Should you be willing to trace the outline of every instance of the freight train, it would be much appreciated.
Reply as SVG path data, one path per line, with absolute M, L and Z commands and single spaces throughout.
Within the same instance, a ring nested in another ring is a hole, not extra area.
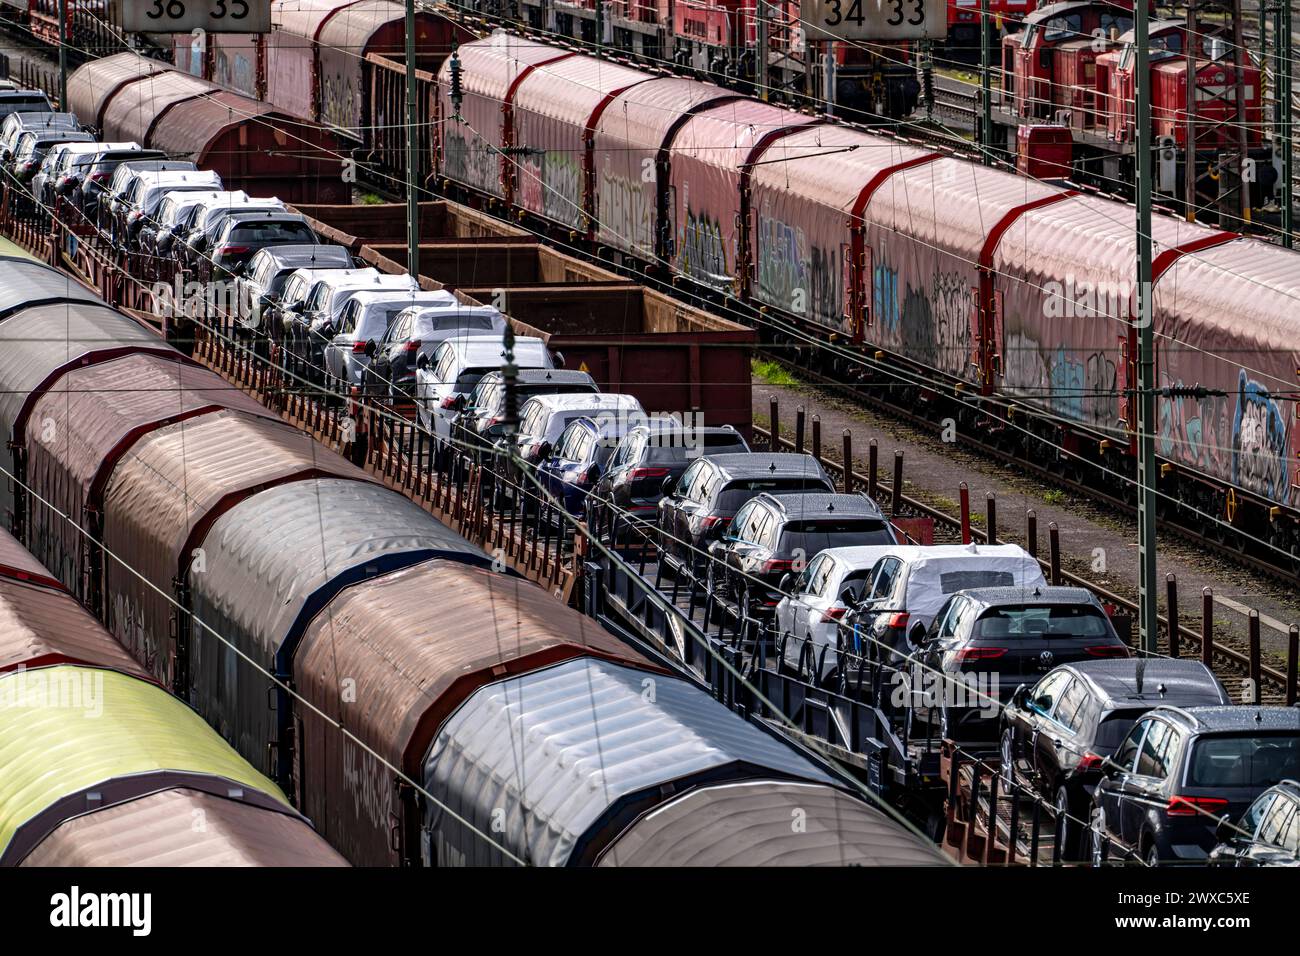
M 312 828 L 274 783 L 246 762 L 186 705 L 165 691 L 10 533 L 0 530 L 0 765 L 0 866 L 340 866 L 346 863 Z M 0 259 L 0 275 L 13 259 Z
M 247 787 L 272 777 L 347 861 L 360 865 L 585 864 L 664 862 L 939 864 L 938 851 L 851 793 L 852 788 L 772 733 L 730 711 L 694 683 L 674 675 L 526 580 L 494 569 L 491 558 L 407 498 L 379 483 L 60 273 L 28 259 L 0 261 L 0 430 L 5 434 L 0 501 L 16 533 L 39 552 L 52 577 L 84 603 L 131 654 L 117 657 L 132 678 L 174 688 L 251 766 Z M 808 817 L 802 831 L 789 825 L 799 809 Z M 698 828 L 699 812 L 711 813 L 717 825 Z
M 1128 496 L 1136 443 L 1135 243 L 1130 207 L 739 96 L 730 90 L 684 78 L 610 71 L 588 57 L 502 34 L 459 49 L 457 82 L 448 61 L 437 75 L 435 162 L 441 188 L 635 271 L 655 275 L 752 316 L 767 337 L 838 381 L 877 385 L 898 404 L 1036 461 L 1047 451 L 1062 474 Z M 1300 298 L 1300 259 L 1290 250 L 1172 217 L 1157 216 L 1154 227 L 1161 509 L 1223 540 L 1238 532 L 1265 539 L 1287 562 L 1300 554 L 1300 492 L 1295 305 Z

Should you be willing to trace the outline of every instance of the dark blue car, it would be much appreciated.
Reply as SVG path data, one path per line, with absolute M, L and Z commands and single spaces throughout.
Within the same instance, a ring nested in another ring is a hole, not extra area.
M 645 416 L 637 415 L 632 417 L 620 416 L 598 421 L 587 417 L 576 419 L 567 425 L 548 455 L 539 462 L 537 473 L 539 481 L 548 494 L 560 502 L 568 514 L 580 519 L 585 517 L 587 497 L 606 468 L 621 437 L 634 426 L 645 423 Z

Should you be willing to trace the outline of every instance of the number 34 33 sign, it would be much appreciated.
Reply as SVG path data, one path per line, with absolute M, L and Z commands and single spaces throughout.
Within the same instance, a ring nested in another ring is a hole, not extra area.
M 179 33 L 200 30 L 213 33 L 223 32 L 238 33 L 265 33 L 271 30 L 270 0 L 113 0 L 122 30 L 129 32 L 162 33 Z
M 806 37 L 809 41 L 826 40 L 883 40 L 942 39 L 947 33 L 947 0 L 801 0 L 800 15 L 804 22 Z

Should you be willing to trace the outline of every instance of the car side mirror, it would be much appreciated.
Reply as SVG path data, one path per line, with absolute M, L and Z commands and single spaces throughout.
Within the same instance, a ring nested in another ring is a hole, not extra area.
M 1236 835 L 1237 830 L 1231 820 L 1230 815 L 1224 814 L 1218 821 L 1215 831 L 1215 838 L 1217 842 L 1221 844 L 1229 842 Z
M 557 350 L 553 352 L 552 359 L 554 366 L 558 369 L 562 369 L 566 367 L 566 361 L 563 352 Z
M 919 647 L 927 643 L 929 636 L 928 630 L 925 624 L 918 621 L 912 627 L 909 632 L 909 640 L 913 646 Z
M 672 495 L 674 491 L 677 482 L 676 478 L 669 476 L 664 479 L 661 485 L 661 491 L 664 497 L 668 497 Z
M 778 587 L 780 591 L 788 593 L 792 590 L 795 579 L 793 573 L 787 571 L 781 578 Z
M 847 587 L 840 592 L 839 597 L 840 602 L 847 607 L 852 607 L 857 602 L 858 596 L 855 590 L 851 587 Z
M 538 448 L 538 460 L 544 460 L 548 459 L 552 456 L 553 446 L 549 441 L 543 441 Z
M 334 334 L 334 329 L 331 323 L 327 323 L 323 324 L 320 330 L 322 337 L 327 338 L 332 338 Z
M 1015 706 L 1022 709 L 1026 708 L 1028 703 L 1028 691 L 1029 689 L 1027 684 L 1022 683 L 1018 685 L 1011 698 L 1011 703 Z
M 374 339 L 368 339 L 365 344 L 364 349 L 364 354 L 368 357 L 373 358 L 377 347 Z
M 426 369 L 429 363 L 429 356 L 423 353 L 419 353 L 416 363 L 417 364 L 417 368 L 422 370 Z

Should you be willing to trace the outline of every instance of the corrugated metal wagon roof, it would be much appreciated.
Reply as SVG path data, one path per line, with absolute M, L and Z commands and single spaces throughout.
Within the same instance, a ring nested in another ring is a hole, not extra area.
M 0 259 L 0 321 L 21 310 L 44 302 L 73 301 L 102 304 L 101 300 L 69 276 L 34 260 L 5 256 Z
M 83 122 L 102 129 L 104 111 L 120 87 L 142 78 L 167 72 L 170 68 L 165 64 L 128 51 L 100 59 L 89 60 L 67 77 L 68 107 Z
M 631 819 L 677 790 L 705 780 L 784 776 L 829 784 L 830 778 L 806 758 L 685 681 L 590 658 L 581 658 L 481 688 L 443 725 L 424 763 L 423 783 L 445 805 L 528 864 L 552 866 L 588 863 Z M 501 864 L 513 861 L 432 803 L 425 816 L 438 863 Z
M 27 867 L 173 867 L 184 866 L 207 867 L 255 866 L 283 867 L 346 866 L 346 862 L 299 817 L 245 804 L 202 791 L 179 788 L 160 792 L 66 821 L 46 837 L 19 865 Z M 203 821 L 201 829 L 193 826 L 196 819 Z
M 143 786 L 156 790 L 181 777 L 209 781 L 220 791 L 243 788 L 245 798 L 290 809 L 283 795 L 270 780 L 257 773 L 206 726 L 198 715 L 154 684 L 112 671 L 61 665 L 32 671 L 0 674 L 0 694 L 10 695 L 9 701 L 32 701 L 37 693 L 61 693 L 64 706 L 7 706 L 0 709 L 0 794 L 0 862 L 16 862 L 62 820 L 95 807 L 100 799 L 111 801 L 115 781 L 126 791 Z
M 689 792 L 645 814 L 619 836 L 600 858 L 599 866 L 798 866 L 938 866 L 951 864 L 934 846 L 913 834 L 875 808 L 838 789 L 822 785 L 765 780 L 704 787 Z

